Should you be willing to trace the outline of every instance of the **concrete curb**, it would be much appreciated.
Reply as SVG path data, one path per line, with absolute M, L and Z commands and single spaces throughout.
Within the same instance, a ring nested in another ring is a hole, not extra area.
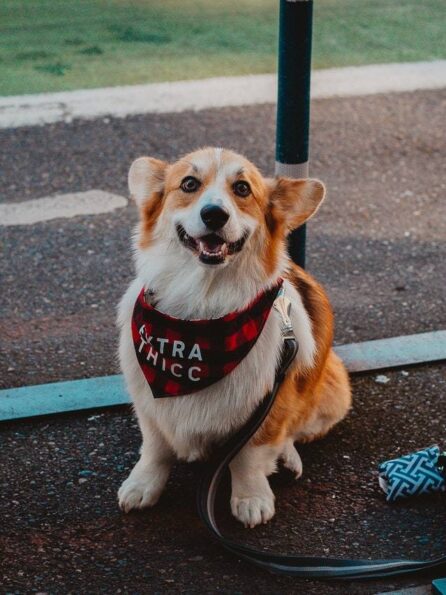
M 16 419 L 129 404 L 129 397 L 125 389 L 122 375 L 115 375 L 29 386 L 0 390 L 0 421 L 7 421 Z M 446 331 L 417 334 L 339 346 L 334 349 L 342 359 L 350 372 L 365 372 L 446 359 Z
M 76 118 L 91 119 L 109 116 L 122 118 L 134 114 L 181 112 L 187 110 L 196 110 L 268 103 L 276 103 L 276 74 L 265 74 L 234 77 L 223 77 L 200 80 L 182 81 L 43 94 L 4 97 L 0 99 L 0 128 L 42 125 L 62 121 L 68 122 Z M 318 70 L 312 73 L 312 95 L 313 99 L 340 96 L 338 97 L 414 91 L 424 89 L 446 88 L 446 60 L 439 61 L 374 65 Z

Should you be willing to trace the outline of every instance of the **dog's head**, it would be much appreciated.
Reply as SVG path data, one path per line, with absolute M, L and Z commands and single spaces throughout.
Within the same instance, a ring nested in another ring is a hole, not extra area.
M 236 266 L 240 262 L 263 267 L 268 278 L 274 272 L 281 258 L 285 253 L 285 239 L 290 230 L 301 225 L 316 212 L 324 197 L 325 190 L 321 181 L 310 179 L 264 178 L 256 167 L 244 157 L 233 152 L 219 148 L 206 148 L 189 154 L 172 164 L 152 158 L 144 157 L 138 159 L 132 164 L 129 174 L 129 188 L 140 209 L 141 219 L 139 238 L 139 248 L 143 250 L 163 241 L 167 250 L 184 251 L 197 265 L 211 269 Z

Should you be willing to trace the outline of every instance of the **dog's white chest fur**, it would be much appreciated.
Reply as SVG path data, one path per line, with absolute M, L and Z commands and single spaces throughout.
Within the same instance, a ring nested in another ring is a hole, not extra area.
M 232 372 L 214 385 L 190 395 L 155 399 L 137 361 L 131 331 L 131 319 L 136 298 L 144 285 L 151 288 L 158 283 L 154 279 L 148 280 L 143 271 L 129 287 L 120 304 L 118 320 L 121 330 L 119 354 L 121 366 L 140 421 L 146 418 L 153 421 L 177 456 L 188 461 L 205 457 L 212 443 L 226 436 L 246 421 L 257 405 L 272 386 L 281 349 L 280 319 L 277 313 L 272 310 L 259 338 L 249 353 Z M 312 364 L 315 348 L 309 317 L 296 290 L 286 280 L 283 287 L 292 303 L 291 319 L 299 344 L 298 363 L 306 367 Z M 226 311 L 215 311 L 213 318 L 237 309 L 237 298 L 236 284 L 231 283 L 233 296 L 226 301 Z M 171 293 L 173 286 L 168 293 L 171 303 L 160 303 L 160 309 L 176 316 L 193 316 L 190 311 L 183 315 L 177 309 L 173 312 L 168 309 L 175 301 Z M 184 270 L 182 277 L 192 281 Z M 190 310 L 190 305 L 185 304 L 184 311 Z M 196 287 L 200 287 L 200 280 L 196 279 Z M 195 310 L 195 317 L 199 317 L 199 313 Z M 197 302 L 202 298 L 198 295 Z

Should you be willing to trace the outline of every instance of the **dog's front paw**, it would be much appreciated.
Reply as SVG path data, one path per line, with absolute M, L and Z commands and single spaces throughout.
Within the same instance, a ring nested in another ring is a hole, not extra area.
M 266 494 L 240 498 L 233 496 L 231 499 L 231 507 L 232 513 L 239 521 L 243 523 L 245 527 L 253 528 L 257 525 L 268 522 L 275 514 L 274 496 L 271 491 L 271 494 Z
M 140 479 L 136 480 L 130 477 L 123 482 L 118 492 L 118 499 L 120 508 L 127 513 L 133 509 L 140 509 L 152 506 L 156 504 L 161 494 L 162 489 L 154 489 L 151 481 L 147 479 L 145 480 Z
M 127 513 L 133 509 L 140 509 L 154 506 L 158 501 L 167 480 L 168 474 L 168 468 L 161 467 L 158 472 L 144 472 L 139 468 L 137 464 L 127 479 L 122 484 L 118 492 L 118 499 L 120 508 Z

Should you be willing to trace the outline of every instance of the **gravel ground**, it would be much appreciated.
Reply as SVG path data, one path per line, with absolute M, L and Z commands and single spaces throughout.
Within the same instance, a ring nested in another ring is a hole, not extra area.
M 194 494 L 201 467 L 178 464 L 157 509 L 124 517 L 117 509 L 115 492 L 136 459 L 139 438 L 134 419 L 126 408 L 105 413 L 69 415 L 0 426 L 1 455 L 0 542 L 3 593 L 145 593 L 160 592 L 215 593 L 374 593 L 427 582 L 427 578 L 356 584 L 320 584 L 270 576 L 230 557 L 210 541 L 195 515 Z M 444 281 L 446 275 L 444 177 L 446 91 L 314 101 L 312 125 L 312 174 L 326 181 L 330 196 L 309 229 L 308 268 L 326 285 L 337 313 L 337 343 L 350 342 L 445 328 Z M 271 524 L 246 532 L 229 515 L 227 485 L 222 491 L 219 514 L 224 531 L 260 547 L 317 554 L 382 557 L 411 555 L 425 557 L 444 552 L 446 513 L 442 496 L 421 498 L 396 506 L 387 506 L 376 484 L 376 466 L 381 460 L 435 443 L 445 444 L 445 367 L 441 364 L 388 373 L 390 383 L 382 385 L 371 376 L 354 377 L 354 407 L 348 419 L 325 440 L 301 448 L 305 476 L 296 484 L 284 472 L 273 478 L 278 514 Z M 37 224 L 31 227 L 1 228 L 0 386 L 6 387 L 116 373 L 116 334 L 113 323 L 116 303 L 132 275 L 129 240 L 136 217 L 134 206 L 110 214 Z M 170 159 L 204 144 L 223 145 L 243 152 L 268 173 L 273 173 L 274 111 L 272 105 L 237 109 L 64 124 L 0 132 L 0 164 L 3 201 L 20 201 L 50 194 L 98 188 L 124 194 L 126 174 L 131 159 L 144 153 Z

